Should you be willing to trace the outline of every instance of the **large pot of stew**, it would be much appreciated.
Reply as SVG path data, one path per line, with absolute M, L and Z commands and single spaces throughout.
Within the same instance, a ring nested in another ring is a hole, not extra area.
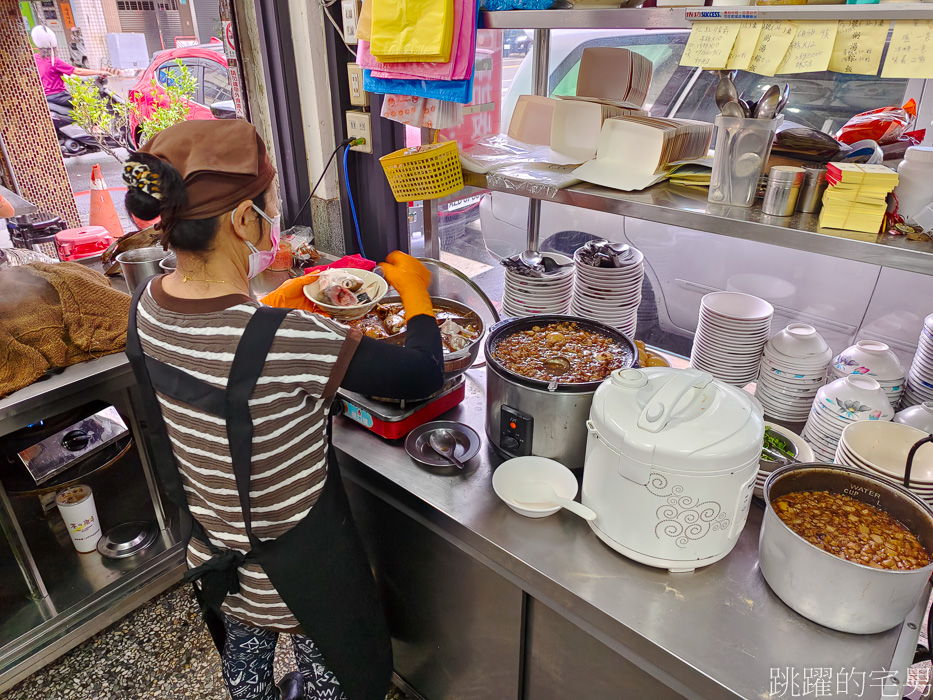
M 890 480 L 860 470 L 833 464 L 812 463 L 791 465 L 772 472 L 764 485 L 765 512 L 759 539 L 760 571 L 770 587 L 789 607 L 818 624 L 847 633 L 873 634 L 898 626 L 920 601 L 933 570 L 933 511 L 915 494 Z
M 505 320 L 490 328 L 484 347 L 487 364 L 486 423 L 487 436 L 499 452 L 508 457 L 534 455 L 553 459 L 572 469 L 582 469 L 584 460 L 587 435 L 586 423 L 596 388 L 615 370 L 634 366 L 638 352 L 629 338 L 609 325 L 566 315 L 542 315 Z

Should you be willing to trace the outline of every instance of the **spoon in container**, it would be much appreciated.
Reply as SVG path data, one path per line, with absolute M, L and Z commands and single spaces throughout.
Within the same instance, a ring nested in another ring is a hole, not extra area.
M 543 258 L 540 253 L 530 250 L 526 250 L 521 253 L 519 257 L 520 261 L 527 266 L 538 270 L 543 264 Z
M 432 432 L 429 437 L 429 444 L 433 450 L 452 463 L 460 470 L 464 470 L 464 465 L 455 455 L 456 448 L 458 444 L 453 433 L 445 429 L 439 429 Z
M 511 495 L 514 500 L 520 504 L 531 505 L 557 505 L 568 510 L 589 521 L 595 520 L 597 515 L 593 510 L 574 501 L 558 496 L 551 485 L 545 482 L 533 482 L 529 481 L 516 486 Z
M 785 84 L 784 88 L 775 113 L 775 116 L 782 114 L 787 104 L 789 97 L 789 84 Z
M 721 108 L 722 115 L 726 117 L 737 118 L 745 118 L 745 113 L 741 106 L 736 101 L 731 101 L 725 103 Z
M 717 105 L 724 114 L 724 106 L 731 102 L 737 102 L 738 98 L 738 94 L 735 85 L 729 77 L 723 76 L 718 83 L 715 92 L 714 98 Z
M 772 85 L 767 88 L 758 102 L 755 109 L 754 117 L 758 119 L 772 119 L 775 115 L 781 99 L 781 89 L 776 85 Z

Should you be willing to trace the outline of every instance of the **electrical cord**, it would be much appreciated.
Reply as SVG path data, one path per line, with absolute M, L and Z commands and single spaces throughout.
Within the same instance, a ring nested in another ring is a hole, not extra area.
M 331 154 L 323 169 L 319 178 L 310 192 L 307 198 L 292 219 L 292 222 L 296 221 L 310 201 L 319 185 L 322 181 L 335 157 L 341 148 L 352 145 L 359 139 L 347 138 L 338 145 Z
M 348 160 L 349 148 L 344 149 L 344 172 L 345 184 L 352 214 L 360 255 L 365 258 L 365 254 L 361 237 L 361 234 L 356 212 L 348 175 Z
M 347 42 L 342 29 L 335 21 L 328 10 L 337 0 L 319 0 L 319 3 L 322 8 L 323 13 L 333 26 L 338 36 L 344 44 L 347 49 L 355 58 L 357 55 Z

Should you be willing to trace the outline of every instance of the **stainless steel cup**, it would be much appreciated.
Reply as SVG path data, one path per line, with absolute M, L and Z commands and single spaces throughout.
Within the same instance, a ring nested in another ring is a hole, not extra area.
M 770 171 L 762 208 L 764 214 L 776 216 L 789 216 L 794 212 L 801 186 L 804 181 L 805 169 L 788 166 L 774 166 Z
M 121 267 L 129 291 L 132 295 L 140 283 L 155 275 L 160 275 L 163 271 L 160 265 L 162 260 L 168 257 L 169 253 L 160 247 L 149 247 L 128 251 L 120 254 L 115 258 Z
M 805 213 L 818 213 L 822 205 L 822 197 L 828 185 L 827 177 L 827 169 L 823 168 L 806 168 L 804 179 L 797 201 L 797 211 Z

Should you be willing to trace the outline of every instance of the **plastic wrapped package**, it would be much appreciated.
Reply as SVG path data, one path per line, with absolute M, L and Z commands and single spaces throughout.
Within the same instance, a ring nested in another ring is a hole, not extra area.
M 528 144 L 512 138 L 504 134 L 497 134 L 483 139 L 466 151 L 461 151 L 460 156 L 461 164 L 466 171 L 481 174 L 485 174 L 498 168 L 525 163 L 547 163 L 550 157 L 550 150 L 548 146 Z
M 491 11 L 524 10 L 545 10 L 550 9 L 556 5 L 555 0 L 484 0 L 483 6 L 486 10 Z
M 854 116 L 840 129 L 835 138 L 842 143 L 849 144 L 864 140 L 872 140 L 882 145 L 899 140 L 905 133 L 916 116 L 916 102 L 912 99 L 902 107 L 890 106 L 861 113 Z
M 573 174 L 574 166 L 559 165 L 548 163 L 527 163 L 503 167 L 487 174 L 487 183 L 490 188 L 550 199 L 554 198 L 561 189 L 580 182 Z

